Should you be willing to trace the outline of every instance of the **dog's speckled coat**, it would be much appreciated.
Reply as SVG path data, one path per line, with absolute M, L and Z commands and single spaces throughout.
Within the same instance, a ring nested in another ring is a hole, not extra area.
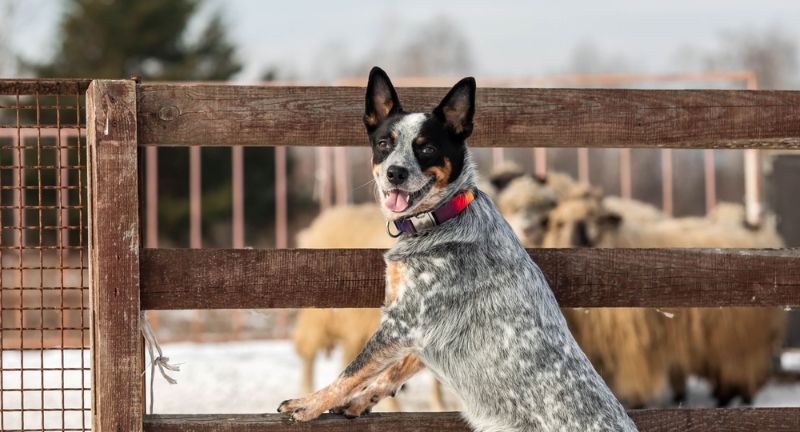
M 386 160 L 409 169 L 409 191 L 423 190 L 428 179 L 437 180 L 435 186 L 407 210 L 409 214 L 424 206 L 431 196 L 440 205 L 464 190 L 475 190 L 475 199 L 461 214 L 419 235 L 402 234 L 397 244 L 384 255 L 387 263 L 387 301 L 381 325 L 367 345 L 335 383 L 303 399 L 283 402 L 278 411 L 291 413 L 298 421 L 311 419 L 328 409 L 356 416 L 387 394 L 376 390 L 370 404 L 359 404 L 355 413 L 351 405 L 371 394 L 378 377 L 383 377 L 416 356 L 463 399 L 465 420 L 477 431 L 633 431 L 637 429 L 573 339 L 546 280 L 489 198 L 475 188 L 475 168 L 462 140 L 471 132 L 473 106 L 463 107 L 464 103 L 474 104 L 474 80 L 461 80 L 440 105 L 449 116 L 437 116 L 447 128 L 453 119 L 470 122 L 465 129 L 450 128 L 467 134 L 453 134 L 461 147 L 459 151 L 439 147 L 439 152 L 464 158 L 454 163 L 461 171 L 445 184 L 439 181 L 441 173 L 426 167 L 413 146 L 421 132 L 431 128 L 437 114 L 404 114 L 399 107 L 399 101 L 385 74 L 378 69 L 371 73 L 367 99 L 367 125 L 373 141 L 381 126 L 393 141 L 390 153 L 374 157 L 376 184 L 383 192 L 394 186 L 386 181 Z M 370 96 L 376 87 L 387 95 L 386 112 L 378 113 L 370 131 Z M 393 215 L 383 209 L 390 219 L 409 215 Z M 467 109 L 468 115 L 458 117 L 458 111 Z M 447 156 L 440 166 L 451 166 Z

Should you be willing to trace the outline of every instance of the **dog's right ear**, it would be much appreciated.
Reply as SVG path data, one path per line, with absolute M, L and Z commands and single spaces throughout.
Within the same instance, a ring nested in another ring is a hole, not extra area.
M 364 123 L 368 132 L 372 132 L 384 121 L 391 115 L 402 110 L 397 94 L 387 74 L 380 67 L 373 67 L 370 72 L 365 100 L 365 106 Z

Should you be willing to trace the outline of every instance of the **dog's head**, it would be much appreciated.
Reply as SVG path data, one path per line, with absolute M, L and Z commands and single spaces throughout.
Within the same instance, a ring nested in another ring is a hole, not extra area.
M 474 170 L 465 142 L 472 132 L 476 84 L 474 78 L 466 78 L 458 82 L 431 113 L 406 113 L 402 108 L 396 92 L 385 72 L 376 66 L 370 73 L 367 89 L 364 120 L 373 152 L 373 173 L 382 210 L 387 219 L 394 220 L 434 209 L 459 192 L 474 186 Z

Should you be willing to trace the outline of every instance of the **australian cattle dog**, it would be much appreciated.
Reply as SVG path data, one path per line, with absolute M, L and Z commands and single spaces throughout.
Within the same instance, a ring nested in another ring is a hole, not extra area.
M 386 299 L 380 326 L 359 355 L 332 384 L 304 398 L 284 401 L 277 409 L 298 421 L 312 420 L 327 411 L 352 416 L 362 415 L 381 399 L 393 395 L 406 380 L 426 366 L 463 399 L 465 419 L 475 431 L 635 431 L 635 425 L 587 359 L 571 335 L 547 281 L 489 198 L 476 187 L 476 169 L 465 141 L 473 130 L 476 84 L 472 77 L 459 81 L 431 113 L 405 113 L 386 72 L 376 67 L 369 73 L 364 120 L 372 150 L 373 175 L 389 233 L 400 238 L 386 254 Z

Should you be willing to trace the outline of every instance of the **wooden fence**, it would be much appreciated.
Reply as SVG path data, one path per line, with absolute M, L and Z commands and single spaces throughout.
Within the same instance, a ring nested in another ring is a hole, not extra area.
M 420 430 L 467 431 L 467 427 L 455 413 L 376 414 L 351 421 L 330 415 L 310 424 L 290 424 L 282 415 L 144 415 L 142 378 L 143 352 L 138 327 L 139 310 L 304 307 L 379 307 L 383 297 L 383 264 L 379 250 L 178 250 L 141 248 L 138 158 L 142 146 L 310 146 L 350 146 L 367 144 L 361 120 L 364 89 L 343 87 L 251 87 L 220 85 L 137 84 L 132 81 L 94 81 L 89 87 L 87 101 L 87 130 L 90 183 L 90 272 L 93 307 L 93 424 L 96 431 L 327 431 Z M 490 147 L 600 147 L 800 149 L 800 91 L 492 89 L 478 89 L 476 127 L 470 145 Z M 562 306 L 767 306 L 800 304 L 800 250 L 536 250 L 528 252 L 541 265 Z M 679 409 L 630 411 L 640 430 L 723 431 L 800 431 L 800 408 Z M 415 110 L 431 110 L 445 90 L 432 88 L 400 88 L 399 93 L 406 106 Z

